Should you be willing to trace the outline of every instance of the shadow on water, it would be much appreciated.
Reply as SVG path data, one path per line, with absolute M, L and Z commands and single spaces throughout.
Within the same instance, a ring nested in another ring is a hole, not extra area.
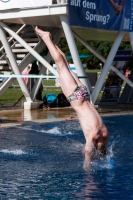
M 133 170 L 132 165 L 133 161 L 132 144 L 133 137 L 132 133 L 133 127 L 133 116 L 131 115 L 104 117 L 102 117 L 109 131 L 110 137 L 107 156 L 105 158 L 98 160 L 93 160 L 87 169 L 83 169 L 84 161 L 84 148 L 85 140 L 80 126 L 78 120 L 47 123 L 36 123 L 30 122 L 14 127 L 1 128 L 0 132 L 0 199 L 41 199 L 56 200 L 60 199 L 64 200 L 71 199 L 88 199 L 102 200 L 109 199 L 118 200 L 133 199 L 132 191 L 133 175 Z

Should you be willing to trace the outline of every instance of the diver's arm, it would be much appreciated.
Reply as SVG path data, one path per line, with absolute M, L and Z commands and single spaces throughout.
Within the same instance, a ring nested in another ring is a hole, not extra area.
M 86 146 L 85 144 L 84 155 L 84 164 L 83 168 L 86 169 L 88 168 L 91 163 L 91 157 L 92 151 L 94 147 L 94 145 L 92 141 L 87 141 Z

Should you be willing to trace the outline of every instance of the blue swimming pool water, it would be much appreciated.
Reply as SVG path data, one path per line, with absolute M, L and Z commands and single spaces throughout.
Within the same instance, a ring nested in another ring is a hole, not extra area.
M 110 137 L 108 148 L 108 153 L 105 159 L 92 161 L 90 167 L 86 170 L 83 169 L 84 157 L 83 150 L 85 142 L 78 120 L 48 123 L 25 123 L 20 126 L 5 128 L 0 128 L 0 200 L 23 200 L 27 199 L 44 200 L 73 200 L 77 199 L 82 200 L 91 200 L 89 199 L 97 200 L 128 200 L 133 199 L 133 120 L 133 115 L 116 116 L 104 117 L 103 119 L 109 131 Z

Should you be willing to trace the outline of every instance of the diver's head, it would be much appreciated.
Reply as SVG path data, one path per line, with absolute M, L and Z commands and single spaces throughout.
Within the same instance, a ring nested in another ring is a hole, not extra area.
M 106 147 L 102 142 L 98 142 L 100 143 L 97 143 L 96 150 L 97 150 L 100 155 L 101 153 L 101 156 L 105 156 L 107 152 Z

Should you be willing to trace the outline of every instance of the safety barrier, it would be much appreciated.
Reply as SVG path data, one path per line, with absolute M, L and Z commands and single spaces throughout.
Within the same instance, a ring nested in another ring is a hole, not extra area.
M 50 87 L 56 87 L 56 84 L 55 79 L 43 79 L 42 82 L 43 88 Z
M 57 90 L 60 89 L 59 78 L 59 76 L 55 76 L 51 75 L 53 76 L 43 75 L 33 75 L 33 74 L 31 75 L 27 74 L 29 75 L 24 75 L 18 74 L 20 75 L 10 74 L 1 74 L 0 77 L 5 79 L 8 78 L 29 78 L 29 82 L 32 78 L 36 79 L 33 81 L 36 82 L 37 78 L 41 78 L 42 80 L 42 85 L 44 90 L 48 88 L 56 88 Z M 20 89 L 20 87 L 16 79 L 12 84 L 12 88 L 15 89 Z M 87 76 L 83 77 L 84 76 L 80 76 L 77 78 L 87 78 Z
M 24 78 L 26 77 L 31 79 L 32 78 L 36 79 L 38 78 L 42 78 L 42 85 L 44 89 L 49 88 L 55 88 L 53 87 L 57 88 L 60 88 L 58 76 L 55 76 L 51 75 L 53 76 L 41 75 L 28 75 L 30 74 L 26 75 L 22 75 L 8 74 L 5 75 L 1 74 L 0 77 L 3 78 Z M 20 89 L 20 87 L 17 81 L 17 80 L 13 83 L 12 84 L 12 88 L 15 89 Z M 83 77 L 78 76 L 80 77 L 77 78 L 87 78 L 87 76 Z

